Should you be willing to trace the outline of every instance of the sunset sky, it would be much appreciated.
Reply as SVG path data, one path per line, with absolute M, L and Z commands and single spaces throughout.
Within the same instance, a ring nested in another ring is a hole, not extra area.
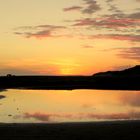
M 0 25 L 0 75 L 4 75 L 8 73 L 19 75 L 33 75 L 37 74 L 46 75 L 91 75 L 96 72 L 110 70 L 118 70 L 130 67 L 135 65 L 140 64 L 140 0 L 0 0 L 0 14 L 1 20 Z

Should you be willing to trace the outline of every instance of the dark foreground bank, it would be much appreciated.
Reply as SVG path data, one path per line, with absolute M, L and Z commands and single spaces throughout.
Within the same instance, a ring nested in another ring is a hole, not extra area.
M 81 139 L 88 140 L 100 140 L 98 139 L 107 140 L 115 140 L 113 139 L 122 140 L 127 140 L 129 139 L 134 140 L 139 139 L 140 135 L 140 121 L 120 121 L 116 122 L 109 122 L 81 123 L 71 123 L 51 124 L 0 124 L 0 139 L 11 139 L 18 140 L 33 139 L 44 140 L 42 139 L 51 140 L 83 140 Z

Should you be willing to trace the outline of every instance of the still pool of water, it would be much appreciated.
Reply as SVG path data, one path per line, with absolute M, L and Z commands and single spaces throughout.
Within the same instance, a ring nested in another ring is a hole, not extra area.
M 0 96 L 0 122 L 11 123 L 42 123 L 65 122 L 78 122 L 97 121 L 101 121 L 124 120 L 140 120 L 140 91 L 132 91 L 98 90 L 42 90 L 22 90 L 10 89 L 3 91 L 1 89 Z

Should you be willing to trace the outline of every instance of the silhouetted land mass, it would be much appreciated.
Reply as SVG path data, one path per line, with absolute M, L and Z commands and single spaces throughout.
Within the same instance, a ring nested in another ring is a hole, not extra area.
M 124 90 L 140 90 L 140 65 L 137 65 L 137 66 L 127 69 L 120 71 L 110 71 L 97 73 L 91 76 L 13 76 L 9 74 L 9 75 L 0 77 L 0 89 L 18 88 L 31 89 L 71 89 L 69 90 L 76 89 L 105 89 Z
M 114 122 L 96 122 L 90 123 L 92 122 L 86 123 L 73 123 L 43 124 L 0 124 L 0 136 L 2 140 L 4 139 L 25 140 L 30 139 L 45 140 L 43 139 L 50 140 L 99 140 L 135 140 L 139 139 L 140 132 L 139 134 L 140 126 L 140 121 L 118 121 Z

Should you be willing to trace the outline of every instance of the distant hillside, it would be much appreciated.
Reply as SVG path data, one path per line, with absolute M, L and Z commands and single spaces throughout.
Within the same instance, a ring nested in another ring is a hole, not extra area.
M 140 65 L 136 65 L 135 67 L 130 68 L 120 71 L 114 71 L 100 72 L 93 75 L 94 76 L 104 76 L 102 77 L 107 76 L 140 76 Z
M 61 89 L 66 90 L 71 89 L 69 90 L 76 89 L 104 89 L 123 90 L 140 90 L 140 65 L 134 67 L 120 71 L 111 71 L 103 72 L 95 74 L 92 76 L 11 76 L 13 75 L 1 76 L 0 79 L 0 88 L 2 92 L 2 89 L 14 89 L 12 88 L 19 89 L 49 89 L 56 90 Z

